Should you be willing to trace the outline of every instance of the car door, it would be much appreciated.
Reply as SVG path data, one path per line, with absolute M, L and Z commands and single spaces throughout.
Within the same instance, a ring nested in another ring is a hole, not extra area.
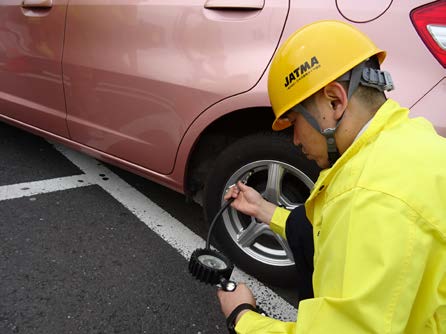
M 72 139 L 116 157 L 163 174 L 169 174 L 173 168 L 178 146 L 185 132 L 196 117 L 210 106 L 228 97 L 251 89 L 262 75 L 279 41 L 288 8 L 288 0 L 165 0 L 161 1 L 121 0 L 71 0 L 68 8 L 64 62 L 64 73 L 66 81 L 68 124 Z
M 62 59 L 65 18 L 67 6 L 67 0 L 1 0 L 0 5 L 0 114 L 4 116 L 65 137 L 67 137 L 66 116 L 61 63 Z

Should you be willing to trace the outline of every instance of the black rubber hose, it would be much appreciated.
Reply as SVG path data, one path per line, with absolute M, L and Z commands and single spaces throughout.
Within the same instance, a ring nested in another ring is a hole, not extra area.
M 221 215 L 228 207 L 233 201 L 236 198 L 229 198 L 231 199 L 227 200 L 217 213 L 211 223 L 207 237 L 206 244 L 206 249 L 210 249 L 210 238 L 214 227 L 216 222 Z

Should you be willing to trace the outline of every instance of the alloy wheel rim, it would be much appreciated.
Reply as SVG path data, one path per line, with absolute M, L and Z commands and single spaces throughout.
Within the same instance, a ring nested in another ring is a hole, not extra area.
M 304 204 L 305 200 L 314 184 L 312 180 L 303 172 L 290 164 L 274 160 L 259 160 L 245 165 L 234 172 L 228 180 L 224 188 L 225 189 L 243 179 L 250 173 L 252 173 L 248 180 L 248 185 L 256 189 L 266 199 L 275 204 L 291 210 Z M 257 261 L 274 266 L 290 266 L 294 264 L 292 253 L 285 239 L 272 231 L 268 225 L 258 222 L 253 218 L 242 214 L 231 208 L 224 212 L 222 216 L 226 230 L 236 245 L 246 254 Z M 224 202 L 222 193 L 222 203 Z

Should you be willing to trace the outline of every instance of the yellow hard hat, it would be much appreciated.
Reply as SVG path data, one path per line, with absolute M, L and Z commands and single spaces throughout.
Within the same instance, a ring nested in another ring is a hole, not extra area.
M 338 21 L 319 21 L 314 23 L 307 25 L 293 33 L 279 48 L 271 63 L 268 80 L 268 92 L 271 104 L 276 118 L 272 127 L 276 131 L 281 130 L 291 125 L 278 119 L 293 107 L 312 95 L 362 62 L 375 55 L 380 63 L 385 59 L 386 53 L 378 48 L 365 34 L 348 24 Z

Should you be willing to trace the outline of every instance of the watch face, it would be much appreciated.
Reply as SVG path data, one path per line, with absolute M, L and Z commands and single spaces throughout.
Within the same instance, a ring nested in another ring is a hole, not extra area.
M 198 261 L 202 264 L 212 269 L 223 270 L 227 268 L 227 264 L 222 260 L 216 256 L 204 254 L 205 255 L 201 255 L 198 257 Z

